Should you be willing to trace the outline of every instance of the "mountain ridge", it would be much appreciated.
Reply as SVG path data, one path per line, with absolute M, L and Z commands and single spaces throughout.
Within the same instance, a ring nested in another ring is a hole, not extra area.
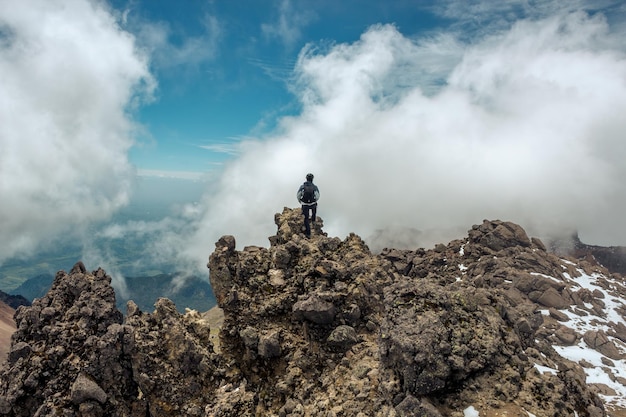
M 277 231 L 267 248 L 252 246 L 237 250 L 234 236 L 221 237 L 209 259 L 210 282 L 225 319 L 216 342 L 206 318 L 194 310 L 181 315 L 169 299 L 158 300 L 152 313 L 146 313 L 129 301 L 125 318 L 116 308 L 110 277 L 101 269 L 89 273 L 80 262 L 68 273 L 59 272 L 49 293 L 30 307 L 20 307 L 15 315 L 17 328 L 7 362 L 0 372 L 0 415 L 63 415 L 188 416 L 462 416 L 474 412 L 490 417 L 505 411 L 512 416 L 623 416 L 625 347 L 624 298 L 626 294 L 623 277 L 593 262 L 549 254 L 540 239 L 529 238 L 520 226 L 496 220 L 473 226 L 467 237 L 427 250 L 385 250 L 374 256 L 360 237 L 351 233 L 344 240 L 324 234 L 322 218 L 315 222 L 311 240 L 301 235 L 302 219 L 299 210 L 286 208 L 275 216 Z M 591 353 L 583 361 L 571 353 L 571 349 Z
M 182 307 L 178 310 L 183 314 L 186 308 L 201 310 L 207 310 L 215 305 L 208 280 L 196 275 L 189 276 L 184 279 L 178 279 L 178 285 L 174 285 L 175 280 L 179 277 L 180 273 L 164 273 L 148 276 L 133 276 L 124 278 L 124 291 L 116 291 L 117 309 L 123 309 L 127 301 L 132 300 L 142 309 L 151 309 L 158 298 L 163 297 L 169 298 Z M 55 277 L 48 274 L 40 274 L 25 281 L 6 297 L 12 297 L 16 300 L 21 300 L 21 304 L 29 304 L 33 299 L 43 297 L 51 287 Z M 12 308 L 16 308 L 20 304 L 15 304 Z M 0 291 L 0 296 L 4 292 Z

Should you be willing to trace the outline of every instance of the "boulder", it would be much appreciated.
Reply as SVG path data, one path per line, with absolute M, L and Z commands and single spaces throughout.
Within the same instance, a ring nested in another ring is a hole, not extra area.
M 574 330 L 566 326 L 561 325 L 555 332 L 555 335 L 558 339 L 562 345 L 570 346 L 575 344 L 575 343 L 578 338 L 578 336 Z
M 549 316 L 559 321 L 564 322 L 569 321 L 569 316 L 566 314 L 560 311 L 555 308 L 549 308 Z
M 569 303 L 564 299 L 558 291 L 551 287 L 546 290 L 542 292 L 539 296 L 536 301 L 542 305 L 547 307 L 559 309 L 563 309 L 569 307 Z
M 594 349 L 610 358 L 610 359 L 619 360 L 624 358 L 624 355 L 620 353 L 620 352 L 613 342 L 609 339 L 604 331 L 600 330 L 590 330 L 583 335 L 583 339 L 588 346 Z
M 496 252 L 500 251 L 506 248 L 518 246 L 531 247 L 531 241 L 524 230 L 520 226 L 510 222 L 503 222 L 498 220 L 494 221 L 484 220 L 482 224 L 473 226 L 469 233 L 469 241 L 473 244 L 479 245 Z
M 358 337 L 356 332 L 354 328 L 350 326 L 346 325 L 340 325 L 332 331 L 327 340 L 327 343 L 331 346 L 337 348 L 341 350 L 346 350 L 358 342 Z
M 89 400 L 95 400 L 102 404 L 106 403 L 107 395 L 104 391 L 91 377 L 86 374 L 81 372 L 71 386 L 70 395 L 70 399 L 74 404 L 79 405 Z
M 301 320 L 305 319 L 314 323 L 326 325 L 332 323 L 335 317 L 336 312 L 336 308 L 332 303 L 325 300 L 314 294 L 306 298 L 295 303 L 292 309 L 294 319 L 302 321 Z
M 261 336 L 258 343 L 258 352 L 260 357 L 265 358 L 272 358 L 280 356 L 281 354 L 280 335 L 278 331 L 276 331 L 269 334 Z

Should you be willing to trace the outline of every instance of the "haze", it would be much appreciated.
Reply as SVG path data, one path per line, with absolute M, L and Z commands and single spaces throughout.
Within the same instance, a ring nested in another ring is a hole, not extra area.
M 613 14 L 581 8 L 561 8 L 557 2 L 543 2 L 513 19 L 510 13 L 494 20 L 494 10 L 463 10 L 464 1 L 431 11 L 451 24 L 413 36 L 405 35 L 401 26 L 373 23 L 354 42 L 312 42 L 300 49 L 286 85 L 298 105 L 297 110 L 277 118 L 276 127 L 255 136 L 254 131 L 232 143 L 216 170 L 190 176 L 204 181 L 204 190 L 195 202 L 186 197 L 162 219 L 109 224 L 99 231 L 117 238 L 136 233 L 153 233 L 150 259 L 168 259 L 205 272 L 207 258 L 221 234 L 234 234 L 239 245 L 268 245 L 267 237 L 275 233 L 274 213 L 297 205 L 295 194 L 306 173 L 313 172 L 321 193 L 319 212 L 330 235 L 342 237 L 353 231 L 380 248 L 390 240 L 408 245 L 431 245 L 439 239 L 462 237 L 470 226 L 488 218 L 515 221 L 538 237 L 578 231 L 585 242 L 606 245 L 626 245 L 626 222 L 622 219 L 626 197 L 626 143 L 626 71 L 623 4 L 607 2 Z M 135 199 L 137 168 L 128 156 L 144 128 L 136 119 L 133 111 L 153 101 L 159 80 L 150 64 L 155 57 L 140 46 L 137 36 L 121 27 L 115 12 L 103 3 L 78 0 L 12 2 L 0 0 L 0 170 L 0 260 L 29 254 L 63 236 L 85 237 L 90 226 L 111 218 Z M 478 29 L 462 16 L 492 13 Z M 421 242 L 404 233 L 408 230 L 424 231 Z M 169 194 L 166 185 L 155 193 Z

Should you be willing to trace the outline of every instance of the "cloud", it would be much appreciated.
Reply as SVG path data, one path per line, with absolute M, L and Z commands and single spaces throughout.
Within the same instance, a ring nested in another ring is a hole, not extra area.
M 199 181 L 203 179 L 206 175 L 205 173 L 193 171 L 182 171 L 160 170 L 138 169 L 137 174 L 141 177 L 147 177 L 168 178 L 186 180 Z
M 291 0 L 281 0 L 278 9 L 278 15 L 276 21 L 271 23 L 265 23 L 261 25 L 261 29 L 266 38 L 271 39 L 277 39 L 281 42 L 288 48 L 293 48 L 299 42 L 302 37 L 302 28 L 311 23 L 316 17 L 314 12 L 301 7 L 295 7 Z
M 134 15 L 131 10 L 128 14 L 128 26 L 137 37 L 137 41 L 150 52 L 152 63 L 160 70 L 165 70 L 184 67 L 197 69 L 202 63 L 213 61 L 218 54 L 220 41 L 222 34 L 222 28 L 217 18 L 210 14 L 204 14 L 200 19 L 201 27 L 203 31 L 199 36 L 182 36 L 167 23 L 162 21 L 154 22 L 143 20 L 138 16 Z M 182 37 L 181 41 L 176 40 Z
M 285 82 L 292 76 L 295 62 L 296 61 L 291 59 L 273 60 L 251 57 L 247 61 L 252 65 L 261 69 L 266 76 L 275 81 Z
M 372 26 L 356 43 L 336 45 L 325 51 L 308 48 L 301 53 L 296 69 L 297 82 L 293 90 L 302 103 L 302 113 L 282 120 L 279 130 L 269 137 L 240 144 L 239 157 L 228 163 L 217 186 L 207 195 L 198 216 L 195 235 L 187 241 L 185 256 L 204 261 L 221 234 L 235 234 L 239 245 L 267 245 L 266 237 L 276 232 L 270 219 L 285 206 L 296 207 L 295 192 L 307 172 L 314 172 L 321 191 L 319 212 L 330 235 L 343 236 L 353 231 L 368 239 L 384 237 L 384 230 L 423 230 L 430 240 L 443 236 L 432 231 L 463 231 L 486 218 L 509 220 L 520 223 L 535 236 L 576 229 L 598 244 L 626 244 L 623 212 L 626 196 L 623 136 L 626 126 L 622 113 L 626 105 L 626 63 L 621 33 L 615 33 L 603 15 L 569 11 L 540 19 L 519 20 L 506 29 L 468 42 L 442 34 L 425 40 L 405 38 L 394 26 Z
M 120 222 L 103 229 L 97 239 L 111 241 L 122 238 L 153 242 L 145 249 L 155 268 L 175 258 L 206 272 L 206 260 L 220 235 L 234 234 L 239 245 L 268 245 L 267 237 L 275 233 L 273 216 L 285 206 L 297 207 L 295 193 L 307 172 L 314 172 L 321 194 L 319 213 L 329 234 L 340 237 L 356 231 L 375 249 L 388 243 L 426 246 L 462 235 L 471 226 L 485 218 L 518 221 L 534 235 L 576 229 L 593 244 L 625 244 L 626 224 L 621 218 L 626 198 L 623 110 L 626 106 L 626 70 L 623 23 L 601 15 L 550 8 L 548 2 L 525 19 L 514 18 L 517 5 L 495 21 L 493 10 L 483 9 L 476 27 L 468 23 L 478 12 L 446 17 L 459 19 L 447 30 L 412 38 L 391 25 L 373 25 L 357 42 L 305 46 L 293 68 L 291 91 L 300 102 L 301 112 L 281 119 L 277 129 L 267 136 L 218 147 L 229 155 L 218 178 L 210 178 L 203 198 L 158 222 Z M 205 35 L 174 46 L 168 26 L 146 25 L 141 42 L 120 28 L 108 9 L 100 3 L 78 0 L 39 1 L 25 5 L 0 0 L 0 130 L 0 209 L 0 260 L 32 250 L 36 244 L 108 217 L 128 202 L 134 171 L 126 159 L 136 128 L 128 112 L 155 89 L 146 58 L 136 45 L 151 45 L 157 65 L 159 52 L 174 48 L 173 63 L 212 59 L 210 43 L 220 36 L 216 20 L 209 24 Z M 288 26 L 292 3 L 282 2 L 281 24 L 266 32 L 294 46 L 307 19 Z M 108 263 L 117 253 L 86 245 L 86 262 Z M 162 181 L 181 181 L 194 175 L 180 171 Z M 164 173 L 146 171 L 147 179 Z
M 106 219 L 119 208 L 127 203 L 134 174 L 127 156 L 136 127 L 129 115 L 142 101 L 149 99 L 156 83 L 148 71 L 148 60 L 136 47 L 133 37 L 121 29 L 104 3 L 80 0 L 35 0 L 27 2 L 12 2 L 1 0 L 0 6 L 0 131 L 0 234 L 3 238 L 0 244 L 0 262 L 8 257 L 27 254 L 43 242 L 50 242 L 63 233 L 70 232 L 91 222 Z
M 209 144 L 201 145 L 197 146 L 202 149 L 208 150 L 215 153 L 230 155 L 236 155 L 237 151 L 237 146 L 235 140 L 239 140 L 239 138 L 232 138 L 233 142 L 214 142 Z
M 159 212 L 156 220 L 133 220 L 123 215 L 117 216 L 116 220 L 103 225 L 88 239 L 84 239 L 83 254 L 85 261 L 115 272 L 122 277 L 122 272 L 128 276 L 145 275 L 147 271 L 176 272 L 183 279 L 198 272 L 206 276 L 206 268 L 190 268 L 189 259 L 179 256 L 180 249 L 187 245 L 186 239 L 194 233 L 201 209 L 198 204 L 176 205 L 175 201 L 189 201 L 190 194 L 196 194 L 195 190 L 183 191 L 197 181 L 175 179 L 159 178 L 152 184 L 146 184 L 142 187 L 158 186 L 162 196 L 151 194 L 152 200 L 146 206 L 151 210 Z

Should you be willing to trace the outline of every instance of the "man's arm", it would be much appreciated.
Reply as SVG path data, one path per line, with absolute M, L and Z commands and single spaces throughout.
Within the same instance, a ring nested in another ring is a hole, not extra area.
M 301 185 L 298 190 L 296 196 L 299 203 L 302 203 L 302 199 L 304 191 L 304 187 L 305 186 Z

